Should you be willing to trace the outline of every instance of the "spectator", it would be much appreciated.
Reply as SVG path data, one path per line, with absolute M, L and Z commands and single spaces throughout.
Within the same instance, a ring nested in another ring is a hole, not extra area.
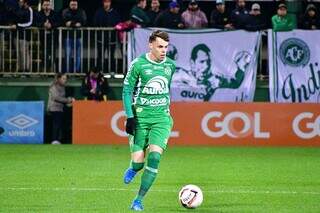
M 210 19 L 210 26 L 213 28 L 229 30 L 234 28 L 233 27 L 230 21 L 230 17 L 225 8 L 225 5 L 224 0 L 217 0 L 216 3 L 216 9 L 211 12 Z
M 249 13 L 245 6 L 246 4 L 245 0 L 236 0 L 236 8 L 232 11 L 231 16 L 231 22 L 235 29 L 245 29 L 246 23 L 248 19 Z
M 159 0 L 151 0 L 151 7 L 147 12 L 147 16 L 149 17 L 150 21 L 149 27 L 150 26 L 154 26 L 154 22 L 156 18 L 160 13 L 161 12 L 160 9 L 160 5 Z
M 48 111 L 52 121 L 52 144 L 60 144 L 63 137 L 63 133 L 64 115 L 64 109 L 63 111 L 65 105 L 70 106 L 72 105 L 72 103 L 75 99 L 70 97 L 66 98 L 65 95 L 65 87 L 67 80 L 67 76 L 68 75 L 59 73 L 55 75 L 55 79 L 51 85 L 49 89 L 48 105 L 47 108 Z
M 103 0 L 102 3 L 103 3 L 103 7 L 98 9 L 95 14 L 94 17 L 94 26 L 99 27 L 113 27 L 118 24 L 121 20 L 121 18 L 118 12 L 113 8 L 112 7 L 112 1 L 110 0 Z
M 42 8 L 40 12 L 38 14 L 37 12 L 36 21 L 36 26 L 41 27 L 45 29 L 45 31 L 41 30 L 40 37 L 42 48 L 42 60 L 44 64 L 43 65 L 44 69 L 49 68 L 53 68 L 53 67 L 56 45 L 54 33 L 56 32 L 52 31 L 52 30 L 60 25 L 60 18 L 58 14 L 52 8 L 51 1 L 49 0 L 43 0 L 42 4 Z
M 146 0 L 137 0 L 137 4 L 132 8 L 130 14 L 130 18 L 133 22 L 142 26 L 143 27 L 145 27 L 149 25 L 150 24 L 150 20 L 145 10 L 147 2 Z
M 19 0 L 19 8 L 16 12 L 17 20 L 18 22 L 16 26 L 17 27 L 17 31 L 18 45 L 15 43 L 17 45 L 16 47 L 18 51 L 17 64 L 18 71 L 23 72 L 29 72 L 31 68 L 30 47 L 31 31 L 26 29 L 32 26 L 33 22 L 33 11 L 29 4 L 29 0 Z
M 174 1 L 173 1 L 169 3 L 169 8 L 158 15 L 155 21 L 154 26 L 157 27 L 169 28 L 173 29 L 184 28 L 184 25 L 182 21 L 181 16 L 179 12 L 180 11 L 180 7 L 178 3 Z
M 78 0 L 70 0 L 69 4 L 69 8 L 64 9 L 62 13 L 62 17 L 64 25 L 65 26 L 74 29 L 72 30 L 67 31 L 67 35 L 65 40 L 66 52 L 65 50 L 66 56 L 66 67 L 65 71 L 68 72 L 74 72 L 72 71 L 80 72 L 80 68 L 81 58 L 80 59 L 81 53 L 81 36 L 80 31 L 76 30 L 80 28 L 86 24 L 87 18 L 85 11 L 79 8 L 78 7 Z M 71 59 L 73 56 L 73 63 Z M 76 55 L 76 58 L 74 58 L 74 55 Z M 74 65 L 72 67 L 71 64 L 73 64 Z
M 107 99 L 108 82 L 107 81 L 104 77 L 102 73 L 96 68 L 92 68 L 88 73 L 83 80 L 81 90 L 82 94 L 87 100 L 106 101 Z
M 112 31 L 110 35 L 109 33 L 111 31 L 102 30 L 98 32 L 98 36 L 97 41 L 99 45 L 98 46 L 98 56 L 97 60 L 98 62 L 97 64 L 99 69 L 104 71 L 105 68 L 107 68 L 107 61 L 105 60 L 106 56 L 110 56 L 111 68 L 111 69 L 115 69 L 115 57 L 114 57 L 116 38 L 116 34 Z M 94 17 L 94 26 L 99 27 L 114 27 L 119 23 L 121 22 L 121 18 L 118 12 L 113 8 L 112 7 L 112 1 L 110 0 L 103 0 L 103 7 L 98 9 L 95 14 Z M 105 50 L 109 47 L 111 48 L 107 51 L 110 51 L 110 54 L 105 54 Z M 114 44 L 112 45 L 109 44 Z
M 39 27 L 42 27 L 48 30 L 50 30 L 59 26 L 60 24 L 60 18 L 58 13 L 54 11 L 52 7 L 51 0 L 43 0 L 42 3 L 41 11 L 40 12 L 36 14 L 36 21 L 35 25 Z
M 266 28 L 266 22 L 265 22 L 263 17 L 261 14 L 261 9 L 259 4 L 258 3 L 254 3 L 252 6 L 250 13 L 247 20 L 245 29 L 249 31 L 257 31 L 262 30 Z
M 310 30 L 320 29 L 320 17 L 319 17 L 317 9 L 314 4 L 309 4 L 306 9 L 305 12 L 304 16 L 301 19 L 300 28 Z
M 287 6 L 284 4 L 282 3 L 278 5 L 277 14 L 272 17 L 272 22 L 273 30 L 276 31 L 289 31 L 294 29 L 294 23 L 291 17 L 287 15 Z
M 6 11 L 4 3 L 0 1 L 0 25 L 5 25 L 7 24 L 6 21 L 7 23 L 6 19 L 5 14 L 6 16 Z
M 122 43 L 126 40 L 125 35 L 126 35 L 125 33 L 137 27 L 141 27 L 141 26 L 137 24 L 130 19 L 129 20 L 122 22 L 118 23 L 115 27 L 116 31 L 117 31 L 120 42 Z
M 1 16 L 3 17 L 3 21 L 5 25 L 16 26 L 16 25 L 18 22 L 18 21 L 16 13 L 20 8 L 17 0 L 5 0 L 3 3 L 4 7 L 4 11 L 1 11 Z
M 184 11 L 181 16 L 182 16 L 182 20 L 186 28 L 203 28 L 207 27 L 208 21 L 206 16 L 204 12 L 200 9 L 196 0 L 190 0 L 187 10 Z

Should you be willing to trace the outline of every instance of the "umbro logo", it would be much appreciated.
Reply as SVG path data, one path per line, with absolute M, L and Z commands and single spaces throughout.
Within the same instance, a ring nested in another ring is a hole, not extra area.
M 151 69 L 147 69 L 146 71 L 145 69 L 145 74 L 150 75 L 152 74 L 152 70 Z
M 20 114 L 18 115 L 7 120 L 6 119 L 6 123 L 8 123 L 10 125 L 20 129 L 24 129 L 28 127 L 32 126 L 38 123 L 39 121 L 32 118 L 28 116 L 23 114 Z

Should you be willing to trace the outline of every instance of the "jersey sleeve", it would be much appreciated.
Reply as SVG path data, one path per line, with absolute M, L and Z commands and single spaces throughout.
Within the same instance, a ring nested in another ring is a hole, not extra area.
M 133 94 L 134 88 L 138 79 L 139 75 L 139 73 L 137 67 L 137 59 L 133 61 L 132 61 L 127 74 L 124 80 L 123 86 L 123 90 L 122 95 L 123 104 L 126 114 L 128 118 L 134 117 L 132 109 L 132 104 Z

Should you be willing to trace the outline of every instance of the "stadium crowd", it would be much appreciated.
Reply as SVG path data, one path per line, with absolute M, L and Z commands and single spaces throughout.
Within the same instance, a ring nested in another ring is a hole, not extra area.
M 187 4 L 187 8 L 183 8 L 183 2 L 178 0 L 174 0 L 170 2 L 160 2 L 167 5 L 167 8 L 163 10 L 159 0 L 137 0 L 135 5 L 131 9 L 129 19 L 125 20 L 120 14 L 112 5 L 112 0 L 103 0 L 101 8 L 97 9 L 94 16 L 93 21 L 88 23 L 87 15 L 85 9 L 79 7 L 78 0 L 69 0 L 68 7 L 59 12 L 54 10 L 51 5 L 50 0 L 41 0 L 42 7 L 40 11 L 35 10 L 30 4 L 31 0 L 2 0 L 0 3 L 0 25 L 5 25 L 20 28 L 25 28 L 33 26 L 49 29 L 61 26 L 73 28 L 77 28 L 85 26 L 104 27 L 115 27 L 120 24 L 116 29 L 126 29 L 134 27 L 146 27 L 187 28 L 216 28 L 228 30 L 231 29 L 243 29 L 251 31 L 264 29 L 269 27 L 270 20 L 267 20 L 262 7 L 257 3 L 253 3 L 249 9 L 246 0 L 235 0 L 235 8 L 226 8 L 225 4 L 225 0 L 216 0 L 213 8 L 209 16 L 202 10 L 197 0 L 190 0 Z M 288 16 L 287 11 L 287 6 L 285 1 L 279 1 L 277 10 L 272 18 L 272 27 L 276 30 L 289 30 L 295 27 L 292 21 L 292 17 Z M 307 6 L 304 12 L 299 19 L 297 28 L 306 29 L 320 29 L 320 18 L 316 6 L 310 2 Z
M 167 2 L 156 0 L 137 0 L 130 11 L 126 12 L 125 16 L 113 6 L 112 0 L 102 0 L 100 8 L 97 8 L 92 18 L 87 16 L 87 11 L 79 6 L 79 0 L 69 0 L 67 4 L 68 6 L 60 11 L 55 11 L 50 0 L 41 0 L 41 11 L 36 10 L 37 0 L 0 0 L 0 26 L 9 26 L 16 30 L 17 34 L 13 38 L 17 38 L 17 42 L 12 43 L 17 50 L 18 58 L 24 59 L 17 62 L 17 70 L 20 72 L 29 72 L 32 67 L 32 63 L 30 50 L 31 42 L 31 33 L 27 29 L 31 27 L 38 27 L 40 29 L 40 42 L 46 41 L 41 47 L 41 52 L 46 52 L 46 55 L 41 54 L 41 61 L 46 64 L 45 68 L 50 68 L 54 63 L 54 57 L 57 46 L 57 35 L 51 30 L 60 27 L 65 27 L 63 36 L 64 52 L 64 67 L 63 72 L 81 72 L 82 68 L 81 63 L 82 46 L 83 44 L 81 32 L 76 30 L 85 27 L 103 27 L 112 28 L 116 30 L 118 39 L 115 39 L 116 34 L 107 35 L 107 31 L 100 31 L 97 40 L 99 47 L 97 50 L 97 61 L 101 62 L 98 68 L 107 67 L 103 59 L 107 57 L 105 51 L 110 42 L 117 43 L 123 41 L 124 32 L 137 27 L 159 27 L 175 29 L 190 29 L 213 28 L 225 30 L 235 30 L 240 29 L 250 31 L 257 31 L 272 28 L 276 31 L 288 31 L 297 28 L 311 30 L 320 29 L 320 18 L 316 6 L 311 3 L 307 5 L 304 13 L 297 18 L 295 14 L 289 13 L 287 6 L 285 1 L 279 1 L 275 13 L 271 19 L 270 10 L 265 9 L 258 3 L 250 2 L 250 8 L 249 3 L 244 0 L 234 0 L 232 7 L 227 6 L 225 0 L 213 0 L 212 6 L 209 11 L 208 8 L 201 8 L 201 1 L 193 0 L 188 1 L 174 0 Z M 111 47 L 111 52 L 114 53 L 119 44 Z M 115 54 L 111 54 L 113 58 L 110 63 L 114 63 Z M 47 29 L 46 33 L 43 29 Z M 114 64 L 110 65 L 114 68 Z

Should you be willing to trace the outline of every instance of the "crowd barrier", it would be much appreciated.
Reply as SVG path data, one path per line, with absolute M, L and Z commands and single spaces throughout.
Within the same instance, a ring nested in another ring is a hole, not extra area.
M 72 73 L 72 75 L 83 74 L 93 67 L 98 67 L 106 74 L 124 74 L 127 67 L 126 62 L 127 48 L 126 31 L 121 42 L 117 32 L 114 28 L 98 28 L 90 27 L 75 29 L 61 27 L 53 30 L 48 30 L 41 28 L 32 27 L 23 30 L 5 26 L 0 26 L 0 74 L 5 74 L 18 75 L 22 74 L 29 75 L 51 75 L 60 72 Z

